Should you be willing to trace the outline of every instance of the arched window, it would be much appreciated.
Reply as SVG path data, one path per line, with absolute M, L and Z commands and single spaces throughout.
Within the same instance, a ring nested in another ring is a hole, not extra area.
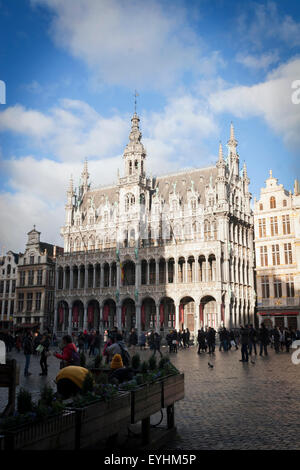
M 125 211 L 127 212 L 131 206 L 133 206 L 135 203 L 135 198 L 133 194 L 130 193 L 125 196 Z
M 263 205 L 261 202 L 259 205 L 259 210 L 263 210 Z
M 133 174 L 132 173 L 132 161 L 129 161 L 129 175 Z
M 135 165 L 134 163 L 135 169 L 136 170 L 138 170 L 138 162 L 139 161 L 135 160 Z
M 270 209 L 272 209 L 276 208 L 276 201 L 274 196 L 271 196 L 270 199 Z

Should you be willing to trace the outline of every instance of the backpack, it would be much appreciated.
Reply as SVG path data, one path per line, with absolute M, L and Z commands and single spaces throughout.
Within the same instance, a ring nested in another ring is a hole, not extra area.
M 124 349 L 124 347 L 118 342 L 119 345 L 121 350 L 121 355 L 123 363 L 124 366 L 127 367 L 130 365 L 130 355 L 128 351 Z
M 78 366 L 80 366 L 80 354 L 76 351 L 73 348 L 72 351 L 71 357 L 69 361 L 69 365 Z

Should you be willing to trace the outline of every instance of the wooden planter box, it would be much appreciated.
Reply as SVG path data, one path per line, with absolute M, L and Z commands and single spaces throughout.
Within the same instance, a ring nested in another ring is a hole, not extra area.
M 4 439 L 4 450 L 73 450 L 75 447 L 75 413 L 70 411 L 64 411 L 62 414 L 48 418 L 45 421 L 22 426 L 8 431 L 3 431 Z
M 182 373 L 177 375 L 171 375 L 162 379 L 162 386 L 163 390 L 162 397 L 162 408 L 166 408 L 175 402 L 184 398 L 184 374 Z
M 130 394 L 127 392 L 120 392 L 116 397 L 107 402 L 101 400 L 93 402 L 82 408 L 69 408 L 76 412 L 76 441 L 75 445 L 76 449 L 80 449 L 89 447 L 115 434 L 117 434 L 120 429 L 126 427 L 130 422 L 131 411 L 130 402 Z
M 138 387 L 134 390 L 130 390 L 131 398 L 131 424 L 137 423 L 137 422 L 142 420 L 161 410 L 162 406 L 162 402 L 163 396 L 162 397 L 163 390 L 161 381 L 157 381 L 149 384 L 145 384 Z

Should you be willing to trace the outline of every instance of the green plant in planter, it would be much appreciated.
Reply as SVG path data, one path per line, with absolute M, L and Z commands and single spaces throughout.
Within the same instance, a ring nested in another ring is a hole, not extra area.
M 32 396 L 30 392 L 25 389 L 21 387 L 17 396 L 17 412 L 20 414 L 24 414 L 30 412 L 32 412 L 34 408 L 34 404 L 32 400 Z
M 156 369 L 157 368 L 157 364 L 156 357 L 153 355 L 152 355 L 149 360 L 149 369 L 152 371 Z
M 141 362 L 140 356 L 138 353 L 134 355 L 131 360 L 131 365 L 134 370 L 138 370 L 140 366 Z
M 52 388 L 52 387 L 47 384 L 46 384 L 41 388 L 40 397 L 40 402 L 44 403 L 47 406 L 52 406 L 53 402 L 55 398 L 55 394 Z
M 102 363 L 103 356 L 100 354 L 99 354 L 95 357 L 94 362 L 94 367 L 96 368 L 100 368 Z
M 137 374 L 135 378 L 137 386 L 138 385 L 142 385 L 144 383 L 143 376 L 142 374 Z
M 83 383 L 82 388 L 82 392 L 80 392 L 84 395 L 88 394 L 88 392 L 92 392 L 94 388 L 94 379 L 92 374 L 90 373 L 92 372 L 88 372 L 85 377 Z
M 166 363 L 170 361 L 169 360 L 168 356 L 164 356 L 160 359 L 158 367 L 159 369 L 163 369 Z
M 99 373 L 101 374 L 95 376 L 95 383 L 98 384 L 107 384 L 108 382 L 108 376 L 107 374 L 102 372 L 103 373 Z
M 141 365 L 141 370 L 142 374 L 147 374 L 149 366 L 148 362 L 147 361 L 143 361 Z

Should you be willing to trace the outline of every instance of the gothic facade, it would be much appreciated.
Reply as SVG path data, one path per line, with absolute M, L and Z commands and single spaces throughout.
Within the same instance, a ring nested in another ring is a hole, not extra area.
M 124 152 L 124 173 L 114 185 L 94 189 L 90 188 L 87 160 L 84 164 L 80 187 L 74 191 L 72 178 L 67 193 L 67 202 L 65 208 L 65 224 L 60 231 L 64 241 L 64 254 L 56 257 L 56 287 L 54 329 L 58 334 L 95 328 L 101 331 L 114 325 L 127 331 L 134 327 L 140 332 L 155 329 L 163 334 L 173 328 L 179 329 L 188 327 L 194 335 L 200 327 L 225 325 L 229 327 L 237 327 L 242 323 L 253 322 L 255 301 L 254 280 L 253 216 L 250 206 L 249 180 L 245 164 L 240 172 L 237 145 L 232 124 L 228 144 L 228 157 L 224 157 L 221 143 L 216 165 L 205 168 L 188 170 L 162 176 L 150 177 L 146 172 L 146 152 L 142 142 L 138 115 L 134 112 L 128 143 Z

